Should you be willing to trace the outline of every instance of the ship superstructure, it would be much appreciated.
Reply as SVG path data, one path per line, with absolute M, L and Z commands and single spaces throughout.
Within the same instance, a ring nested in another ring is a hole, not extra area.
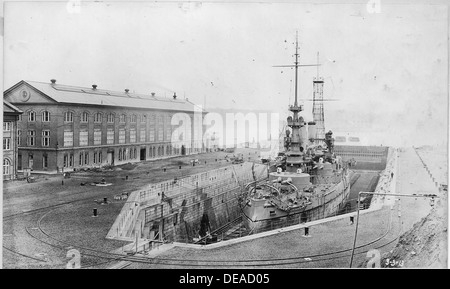
M 303 110 L 303 106 L 298 104 L 298 68 L 302 66 L 317 66 L 321 64 L 303 65 L 299 63 L 299 52 L 298 37 L 296 36 L 295 61 L 293 65 L 285 65 L 276 67 L 295 67 L 295 93 L 294 104 L 289 106 L 289 111 L 293 114 L 287 118 L 287 125 L 290 129 L 286 130 L 284 139 L 285 155 L 283 164 L 278 163 L 275 171 L 268 173 L 268 178 L 264 181 L 248 183 L 245 189 L 245 202 L 242 207 L 244 213 L 251 228 L 259 226 L 265 222 L 275 219 L 298 214 L 302 214 L 301 219 L 305 221 L 326 217 L 338 211 L 341 204 L 345 202 L 350 190 L 350 178 L 352 173 L 342 162 L 341 158 L 334 153 L 334 139 L 331 131 L 325 133 L 323 138 L 318 138 L 316 132 L 316 122 L 307 122 L 300 114 Z M 314 86 L 323 89 L 323 83 L 318 76 L 314 81 Z

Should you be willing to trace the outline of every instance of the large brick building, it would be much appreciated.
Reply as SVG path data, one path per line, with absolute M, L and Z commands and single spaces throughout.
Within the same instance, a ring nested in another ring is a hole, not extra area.
M 200 116 L 200 124 L 203 117 L 204 112 L 187 99 L 178 99 L 175 94 L 171 98 L 159 97 L 152 93 L 147 95 L 132 93 L 127 89 L 122 92 L 117 92 L 99 89 L 94 85 L 90 88 L 69 86 L 57 84 L 55 79 L 48 83 L 29 81 L 21 81 L 4 92 L 4 99 L 19 108 L 23 113 L 18 122 L 18 169 L 30 168 L 35 171 L 59 172 L 88 167 L 96 167 L 119 164 L 186 154 L 197 153 L 203 150 L 201 133 L 193 134 L 194 118 Z M 171 140 L 172 131 L 179 127 L 171 125 L 172 115 L 182 112 L 190 118 L 190 129 L 186 129 L 185 136 L 191 136 L 188 144 Z
M 17 174 L 17 167 L 18 163 L 17 158 L 18 153 L 17 140 L 17 122 L 22 111 L 7 101 L 3 101 L 3 163 L 2 170 L 3 180 L 8 180 L 16 178 Z

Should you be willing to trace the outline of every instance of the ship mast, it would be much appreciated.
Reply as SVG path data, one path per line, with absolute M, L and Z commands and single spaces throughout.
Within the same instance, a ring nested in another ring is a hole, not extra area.
M 297 100 L 298 84 L 298 49 L 298 30 L 296 33 L 296 45 L 295 62 L 295 99 L 294 106 L 297 106 L 298 104 Z
M 299 118 L 299 113 L 303 110 L 303 106 L 298 104 L 298 68 L 304 66 L 318 66 L 321 64 L 299 64 L 299 52 L 298 35 L 298 31 L 296 32 L 295 55 L 295 60 L 294 65 L 278 65 L 273 67 L 295 67 L 295 95 L 294 104 L 289 106 L 289 110 L 293 113 L 293 116 L 288 117 L 287 124 L 292 130 L 292 136 L 287 138 L 289 139 L 288 143 L 289 143 L 287 155 L 287 164 L 292 163 L 293 165 L 294 161 L 290 162 L 290 158 L 292 161 L 292 157 L 299 157 L 302 153 L 305 148 L 302 144 L 307 140 L 302 140 L 300 130 L 306 124 L 301 116 Z M 298 165 L 298 159 L 294 162 Z
M 300 137 L 300 128 L 303 124 L 299 120 L 299 115 L 298 117 L 299 112 L 303 111 L 303 106 L 298 104 L 298 71 L 299 63 L 298 59 L 299 55 L 298 50 L 298 30 L 296 33 L 295 60 L 294 64 L 295 68 L 295 96 L 294 105 L 289 108 L 290 111 L 293 112 L 293 121 L 291 122 L 288 121 L 288 125 L 292 130 L 292 136 L 290 144 L 290 150 L 294 153 L 300 153 L 301 138 Z

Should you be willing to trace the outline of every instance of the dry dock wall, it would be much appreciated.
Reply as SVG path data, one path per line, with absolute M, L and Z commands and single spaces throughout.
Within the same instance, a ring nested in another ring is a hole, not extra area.
M 241 211 L 238 205 L 238 197 L 242 186 L 249 182 L 253 181 L 252 163 L 243 163 L 205 172 L 179 179 L 175 179 L 155 184 L 150 184 L 144 189 L 132 192 L 107 235 L 107 238 L 135 241 L 137 232 L 138 238 L 153 239 L 160 239 L 161 233 L 166 241 L 190 242 L 199 235 L 201 230 L 211 231 L 238 217 Z M 256 179 L 261 179 L 267 176 L 267 167 L 259 164 L 254 164 L 254 171 Z
M 377 146 L 355 146 L 335 145 L 335 151 L 336 155 L 341 156 L 344 161 L 349 161 L 352 159 L 356 160 L 356 166 L 352 166 L 352 169 L 359 170 L 376 170 L 380 171 L 385 169 L 387 162 L 389 151 L 389 147 Z
M 395 193 L 395 188 L 398 171 L 397 173 L 397 162 L 398 154 L 396 149 L 389 147 L 387 155 L 386 166 L 384 170 L 380 174 L 379 180 L 374 192 L 379 193 Z M 380 206 L 383 202 L 385 196 L 379 195 L 373 195 L 372 202 L 371 200 L 370 208 L 374 208 Z

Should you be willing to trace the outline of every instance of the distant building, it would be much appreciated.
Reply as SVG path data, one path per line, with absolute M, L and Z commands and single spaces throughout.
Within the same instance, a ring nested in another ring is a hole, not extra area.
M 157 97 L 153 92 L 149 95 L 133 93 L 126 89 L 122 92 L 118 92 L 99 89 L 94 85 L 90 88 L 72 86 L 57 84 L 55 79 L 48 83 L 29 81 L 21 81 L 4 92 L 4 99 L 16 106 L 24 112 L 18 123 L 18 170 L 29 168 L 34 171 L 53 172 L 71 171 L 75 169 L 108 165 L 117 165 L 125 163 L 203 152 L 202 134 L 191 134 L 194 123 L 194 111 L 198 110 L 202 121 L 204 114 L 196 105 L 186 99 L 178 99 L 175 94 L 170 98 Z M 173 128 L 171 124 L 172 115 L 181 112 L 190 117 L 191 130 L 185 132 L 184 136 L 193 136 L 188 145 L 171 140 Z
M 22 111 L 7 101 L 3 101 L 3 164 L 2 168 L 3 180 L 8 180 L 17 178 L 18 157 L 17 134 L 17 122 Z

